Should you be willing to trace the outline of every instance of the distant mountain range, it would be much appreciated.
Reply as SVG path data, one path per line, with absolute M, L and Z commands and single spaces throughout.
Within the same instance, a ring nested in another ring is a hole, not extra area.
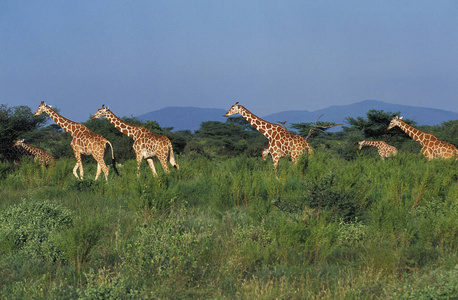
M 264 116 L 258 116 L 272 123 L 287 121 L 287 124 L 315 122 L 320 115 L 320 121 L 348 125 L 345 121 L 345 117 L 366 117 L 366 113 L 372 109 L 395 113 L 400 112 L 400 116 L 413 120 L 419 125 L 439 125 L 443 122 L 458 119 L 458 113 L 444 110 L 395 104 L 374 100 L 367 100 L 347 105 L 331 106 L 327 108 L 314 111 L 300 110 L 293 110 L 280 112 Z M 202 122 L 211 121 L 216 121 L 225 122 L 227 118 L 223 116 L 227 110 L 223 109 L 187 107 L 168 107 L 137 116 L 137 118 L 143 121 L 153 120 L 158 122 L 161 127 L 173 127 L 174 131 L 185 130 L 189 130 L 193 131 L 197 130 Z

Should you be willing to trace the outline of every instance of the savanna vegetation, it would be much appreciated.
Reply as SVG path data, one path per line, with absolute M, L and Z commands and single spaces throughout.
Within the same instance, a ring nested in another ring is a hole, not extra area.
M 105 119 L 88 120 L 85 125 L 110 140 L 115 149 L 120 177 L 111 172 L 107 182 L 101 178 L 95 182 L 96 163 L 90 156 L 84 160 L 85 180 L 77 180 L 71 172 L 75 162 L 70 145 L 71 137 L 44 119 L 32 119 L 30 108 L 0 106 L 2 143 L 0 173 L 0 299 L 184 299 L 188 298 L 245 299 L 450 299 L 458 298 L 458 159 L 427 161 L 419 152 L 420 146 L 397 128 L 386 131 L 392 112 L 369 111 L 366 118 L 348 118 L 343 131 L 328 133 L 315 130 L 308 140 L 316 152 L 312 157 L 302 156 L 296 165 L 284 157 L 280 162 L 278 173 L 274 172 L 271 159 L 261 160 L 261 153 L 268 141 L 241 118 L 230 118 L 225 122 L 204 122 L 197 132 L 172 132 L 170 128 L 162 128 L 155 122 L 141 122 L 133 118 L 123 118 L 130 123 L 142 124 L 151 130 L 168 136 L 173 143 L 180 169 L 165 173 L 157 162 L 158 177 L 153 177 L 145 161 L 138 179 L 131 140 L 119 132 Z M 8 148 L 18 138 L 24 138 L 28 144 L 45 149 L 56 158 L 56 168 L 42 168 L 29 157 L 11 158 Z M 357 142 L 364 139 L 379 139 L 397 147 L 400 154 L 382 161 L 375 148 L 367 147 L 358 153 Z M 457 146 L 458 121 L 450 121 L 438 126 L 420 127 Z M 297 133 L 306 136 L 314 124 L 292 124 Z

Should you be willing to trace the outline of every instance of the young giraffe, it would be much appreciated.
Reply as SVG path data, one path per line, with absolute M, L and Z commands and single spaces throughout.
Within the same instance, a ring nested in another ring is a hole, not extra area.
M 55 160 L 54 157 L 43 150 L 43 149 L 35 147 L 29 145 L 24 142 L 24 139 L 18 139 L 14 145 L 13 147 L 21 147 L 23 148 L 33 156 L 35 163 L 38 159 L 42 167 L 45 167 L 45 165 L 50 165 L 51 161 L 54 168 L 55 164 Z
M 81 155 L 92 155 L 97 162 L 97 170 L 95 180 L 97 180 L 102 170 L 104 174 L 107 181 L 109 171 L 104 161 L 104 154 L 106 143 L 111 147 L 113 168 L 118 175 L 115 163 L 113 148 L 110 142 L 102 136 L 90 131 L 85 125 L 66 119 L 57 113 L 48 105 L 42 101 L 34 115 L 35 116 L 42 114 L 43 112 L 48 114 L 60 127 L 69 133 L 72 137 L 71 145 L 73 149 L 75 157 L 77 161 L 73 169 L 73 173 L 75 177 L 83 179 L 84 172 L 83 171 L 83 167 L 81 159 Z M 77 171 L 79 167 L 80 177 L 78 176 Z
M 430 133 L 424 132 L 404 122 L 401 117 L 393 116 L 391 121 L 387 129 L 388 130 L 396 126 L 398 126 L 406 133 L 415 140 L 419 142 L 422 146 L 421 152 L 430 160 L 436 158 L 441 157 L 446 159 L 454 157 L 458 160 L 458 149 L 453 145 L 446 142 L 440 140 L 434 135 Z
M 103 117 L 105 116 L 113 125 L 117 129 L 134 140 L 133 148 L 136 154 L 137 166 L 137 176 L 140 176 L 140 166 L 144 157 L 146 159 L 153 173 L 153 176 L 158 176 L 153 162 L 153 156 L 157 156 L 165 172 L 169 173 L 168 162 L 167 163 L 168 157 L 170 162 L 175 168 L 179 169 L 179 165 L 175 161 L 172 144 L 166 136 L 156 134 L 141 126 L 129 124 L 123 121 L 112 112 L 110 111 L 108 106 L 101 105 L 103 106 L 92 116 L 92 119 Z
M 383 141 L 360 141 L 359 144 L 359 152 L 363 146 L 373 146 L 377 148 L 378 148 L 378 152 L 383 161 L 385 158 L 390 156 L 393 155 L 393 156 L 397 154 L 397 149 L 393 146 L 389 145 Z
M 299 156 L 307 151 L 309 155 L 313 153 L 313 149 L 303 137 L 292 134 L 280 125 L 268 122 L 258 117 L 245 108 L 244 106 L 240 105 L 236 102 L 228 111 L 225 115 L 227 117 L 237 114 L 241 114 L 245 119 L 269 140 L 268 148 L 264 149 L 262 155 L 264 160 L 270 152 L 272 157 L 275 170 L 278 170 L 278 163 L 281 157 L 286 156 L 290 156 L 294 164 L 296 163 Z

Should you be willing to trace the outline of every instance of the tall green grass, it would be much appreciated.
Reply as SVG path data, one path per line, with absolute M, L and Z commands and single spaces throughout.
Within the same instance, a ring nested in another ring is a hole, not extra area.
M 180 169 L 166 175 L 157 162 L 158 177 L 153 177 L 146 163 L 142 165 L 140 177 L 136 177 L 136 164 L 133 159 L 118 166 L 121 177 L 110 172 L 108 183 L 102 178 L 94 182 L 96 167 L 92 162 L 85 163 L 85 180 L 78 180 L 72 175 L 73 159 L 59 159 L 55 168 L 43 169 L 32 161 L 26 161 L 16 168 L 2 163 L 0 181 L 0 298 L 62 299 L 67 298 L 220 298 L 365 299 L 458 297 L 458 267 L 458 162 L 450 160 L 427 161 L 420 156 L 400 153 L 384 162 L 377 157 L 361 156 L 348 161 L 322 149 L 311 157 L 301 157 L 296 166 L 287 159 L 280 160 L 279 171 L 275 173 L 271 161 L 241 156 L 229 159 L 218 159 L 197 155 L 179 156 Z

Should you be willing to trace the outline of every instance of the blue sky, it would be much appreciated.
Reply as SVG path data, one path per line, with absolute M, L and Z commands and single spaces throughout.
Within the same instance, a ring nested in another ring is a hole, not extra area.
M 389 0 L 333 1 L 261 1 L 235 0 L 155 1 L 137 0 L 29 1 L 1 0 L 0 5 L 0 102 L 10 106 L 27 105 L 34 111 L 42 100 L 60 109 L 62 115 L 76 121 L 85 121 L 104 103 L 120 116 L 134 116 L 169 106 L 189 106 L 228 109 L 236 100 L 260 116 L 286 110 L 313 110 L 371 99 L 394 103 L 443 109 L 458 112 L 458 1 Z

